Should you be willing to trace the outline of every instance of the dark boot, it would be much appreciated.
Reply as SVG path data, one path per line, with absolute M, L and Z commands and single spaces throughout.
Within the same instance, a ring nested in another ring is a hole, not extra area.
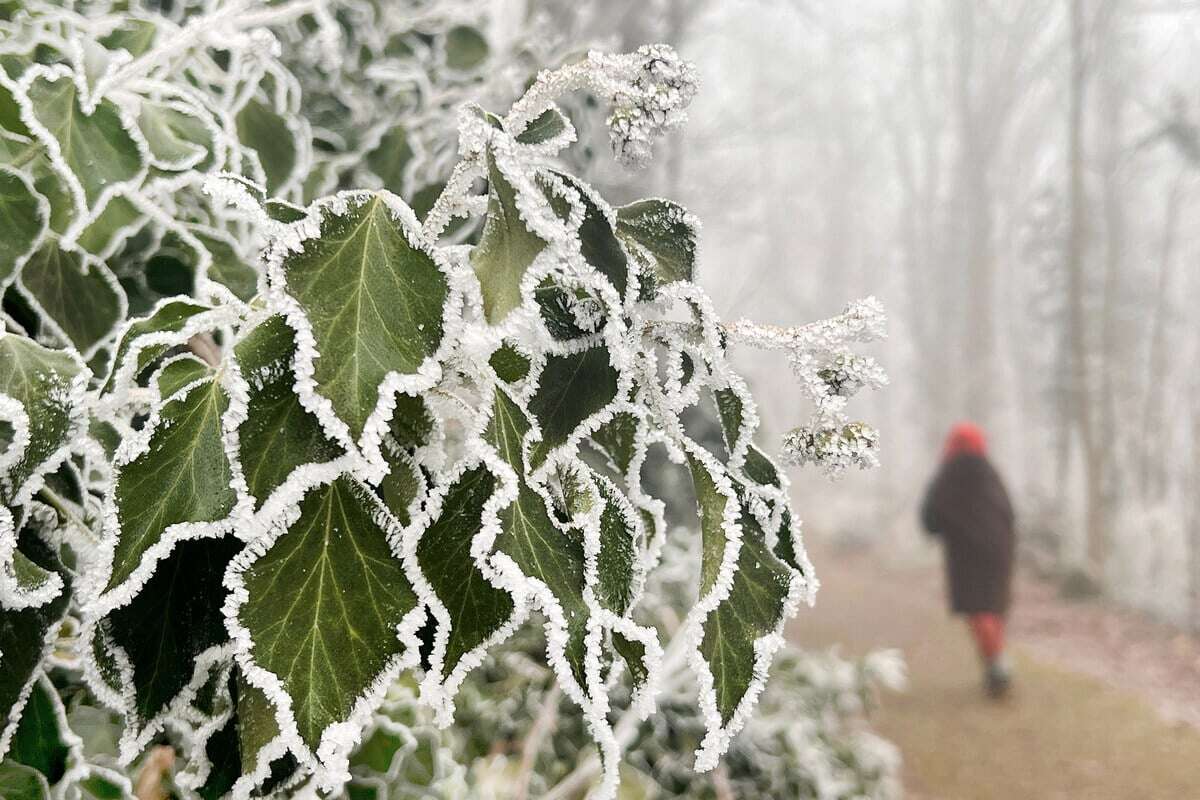
M 985 690 L 988 696 L 993 699 L 1003 699 L 1009 695 L 1012 679 L 1011 670 L 1005 657 L 1002 655 L 988 662 L 985 672 Z

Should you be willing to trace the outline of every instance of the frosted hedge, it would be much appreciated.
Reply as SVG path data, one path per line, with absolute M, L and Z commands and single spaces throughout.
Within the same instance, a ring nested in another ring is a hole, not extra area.
M 292 1 L 173 5 L 169 14 L 29 2 L 4 11 L 0 38 L 0 262 L 6 329 L 0 337 L 0 705 L 4 713 L 0 782 L 6 796 L 130 797 L 130 781 L 120 770 L 166 736 L 183 755 L 178 787 L 187 796 L 337 795 L 349 776 L 350 757 L 401 673 L 418 681 L 420 700 L 449 726 L 463 679 L 525 624 L 545 625 L 545 661 L 595 739 L 602 767 L 596 796 L 614 796 L 621 748 L 610 718 L 610 691 L 633 690 L 637 716 L 651 716 L 664 671 L 683 660 L 694 673 L 705 731 L 694 768 L 711 769 L 752 713 L 787 621 L 816 588 L 782 473 L 753 441 L 758 422 L 752 397 L 728 360 L 734 344 L 785 350 L 815 413 L 784 439 L 784 460 L 840 468 L 874 463 L 875 432 L 844 415 L 849 394 L 885 381 L 879 367 L 850 348 L 882 334 L 882 310 L 870 299 L 823 323 L 787 329 L 720 321 L 696 281 L 698 222 L 675 202 L 654 198 L 615 208 L 563 165 L 576 130 L 560 104 L 582 90 L 604 102 L 614 157 L 631 167 L 646 163 L 656 138 L 680 124 L 696 89 L 695 69 L 662 44 L 624 55 L 593 54 L 537 76 L 503 116 L 466 101 L 486 95 L 496 58 L 463 4 Z M 638 615 L 639 596 L 664 544 L 663 502 L 642 489 L 641 468 L 649 447 L 660 446 L 691 472 L 700 519 L 695 601 L 679 634 L 666 643 Z M 123 718 L 115 765 L 88 762 L 65 718 L 63 684 L 71 684 Z M 726 446 L 719 454 L 690 439 L 680 414 L 710 398 L 718 409 Z M 46 740 L 62 746 L 62 769 L 48 771 L 30 755 Z

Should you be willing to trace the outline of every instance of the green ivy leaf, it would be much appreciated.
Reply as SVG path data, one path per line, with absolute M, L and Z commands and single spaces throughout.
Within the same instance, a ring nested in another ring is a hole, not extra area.
M 619 412 L 590 435 L 591 440 L 609 460 L 621 476 L 627 474 L 636 455 L 639 430 L 638 418 L 629 412 Z
M 584 667 L 586 626 L 589 612 L 583 597 L 584 581 L 584 555 L 581 537 L 558 529 L 551 519 L 544 499 L 525 482 L 526 466 L 522 444 L 532 425 L 523 410 L 502 390 L 496 388 L 492 417 L 483 437 L 517 473 L 519 480 L 517 499 L 500 512 L 500 532 L 494 544 L 494 550 L 509 555 L 524 574 L 544 583 L 563 610 L 567 632 L 565 654 L 578 684 L 585 687 Z
M 507 383 L 513 383 L 526 377 L 531 367 L 531 363 L 528 357 L 523 354 L 511 345 L 506 343 L 494 352 L 489 359 L 489 363 L 496 372 L 498 377 Z
M 236 250 L 232 240 L 216 233 L 193 229 L 192 232 L 208 251 L 212 258 L 207 274 L 208 278 L 229 288 L 235 296 L 244 302 L 250 301 L 258 292 L 258 272 L 253 265 Z
M 549 108 L 528 124 L 525 128 L 516 138 L 519 143 L 531 145 L 542 144 L 563 135 L 571 128 L 571 123 L 563 113 L 555 108 Z
M 480 284 L 485 317 L 490 324 L 498 324 L 514 309 L 521 305 L 520 285 L 527 269 L 546 246 L 546 242 L 526 226 L 519 213 L 516 201 L 516 190 L 502 172 L 489 150 L 487 159 L 489 194 L 487 215 L 478 245 L 471 252 L 471 263 Z
M 553 172 L 563 181 L 578 192 L 584 209 L 584 216 L 579 229 L 581 252 L 586 262 L 608 278 L 616 290 L 619 297 L 624 298 L 628 280 L 628 260 L 609 218 L 600 207 L 587 186 L 577 179 L 565 173 Z
M 67 592 L 62 592 L 54 600 L 39 607 L 19 610 L 0 609 L 0 675 L 0 709 L 12 710 L 17 707 L 26 689 L 38 674 L 48 649 L 46 641 L 51 629 L 61 621 L 70 601 Z M 0 720 L 0 754 L 2 755 L 10 738 L 14 721 L 4 715 Z M 8 797 L 1 792 L 0 797 Z
M 472 70 L 480 66 L 487 59 L 489 52 L 488 42 L 478 30 L 470 26 L 460 25 L 452 28 L 446 33 L 445 48 L 446 65 L 451 69 L 462 72 Z
M 20 109 L 12 90 L 7 84 L 7 80 L 0 80 L 0 127 L 6 131 L 23 137 L 30 138 L 32 134 L 20 116 Z
M 211 162 L 214 144 L 211 131 L 192 109 L 185 111 L 182 104 L 150 101 L 142 101 L 138 122 L 139 127 L 147 142 L 154 165 L 162 169 L 176 171 L 191 169 L 205 170 Z
M 404 193 L 406 186 L 406 166 L 413 160 L 414 152 L 409 142 L 406 130 L 403 125 L 395 125 L 381 137 L 378 145 L 366 155 L 366 166 L 381 180 L 384 187 L 398 194 Z
M 752 435 L 751 431 L 744 429 L 744 418 L 742 400 L 732 389 L 722 389 L 714 392 L 718 413 L 721 423 L 727 451 L 731 454 L 740 446 L 742 438 Z M 755 483 L 779 488 L 781 484 L 777 469 L 767 456 L 753 444 L 749 442 L 741 468 L 746 477 Z
M 107 204 L 97 219 L 85 228 L 76 241 L 77 245 L 87 252 L 102 258 L 106 256 L 147 221 L 142 212 L 123 195 L 115 195 Z
M 544 439 L 534 447 L 530 460 L 532 466 L 537 467 L 552 449 L 566 443 L 581 423 L 589 417 L 607 406 L 615 399 L 618 389 L 618 373 L 611 365 L 605 346 L 596 346 L 570 355 L 549 357 L 541 374 L 537 391 L 529 402 L 529 409 L 538 422 Z
M 249 635 L 254 663 L 278 676 L 289 699 L 301 739 L 315 753 L 326 727 L 347 720 L 357 699 L 388 671 L 405 650 L 397 631 L 418 603 L 398 557 L 393 553 L 387 532 L 377 522 L 382 512 L 377 498 L 348 478 L 343 478 L 309 491 L 299 505 L 299 517 L 242 575 L 247 597 L 236 616 Z
M 632 605 L 636 581 L 640 571 L 638 540 L 638 530 L 622 510 L 620 503 L 623 497 L 615 485 L 600 476 L 592 475 L 603 505 L 600 517 L 600 546 L 597 558 L 597 576 L 596 593 L 598 601 L 618 616 L 624 616 Z
M 117 105 L 106 99 L 101 101 L 90 115 L 85 113 L 80 103 L 77 86 L 69 74 L 52 77 L 45 75 L 35 77 L 28 87 L 29 106 L 23 113 L 32 115 L 49 133 L 53 143 L 61 152 L 62 161 L 79 182 L 83 195 L 77 202 L 83 210 L 93 208 L 103 201 L 105 194 L 136 180 L 145 169 L 140 148 L 126 127 Z M 43 137 L 34 129 L 34 136 Z
M 295 350 L 294 333 L 277 314 L 259 324 L 234 346 L 236 360 L 249 386 L 248 406 L 245 419 L 238 428 L 239 455 L 248 488 L 256 503 L 256 510 L 300 465 L 327 462 L 339 456 L 343 451 L 325 435 L 316 417 L 304 408 L 295 392 L 292 365 Z
M 233 509 L 236 498 L 231 485 L 231 470 L 223 445 L 221 418 L 228 405 L 228 397 L 217 381 L 210 379 L 165 402 L 160 409 L 160 419 L 150 435 L 147 449 L 128 463 L 117 466 L 112 501 L 115 510 L 118 528 L 114 549 L 112 572 L 106 591 L 122 585 L 140 565 L 146 552 L 161 540 L 171 526 L 187 523 L 212 523 L 225 519 Z
M 43 201 L 21 174 L 7 167 L 0 166 L 0 225 L 6 233 L 0 238 L 0 286 L 7 285 L 19 267 L 33 253 L 47 226 L 47 216 L 48 210 Z
M 643 300 L 653 296 L 657 288 L 678 281 L 692 281 L 694 276 L 698 235 L 693 219 L 682 206 L 663 199 L 647 199 L 617 208 L 617 233 L 628 249 L 642 265 L 643 283 L 642 290 Z
M 423 574 L 446 612 L 449 631 L 441 671 L 443 681 L 451 674 L 463 656 L 487 642 L 514 614 L 514 604 L 508 592 L 495 588 L 477 567 L 471 553 L 471 542 L 481 529 L 484 506 L 495 490 L 495 479 L 485 467 L 477 467 L 464 473 L 447 491 L 436 519 L 421 535 L 416 550 L 417 560 Z
M 29 258 L 19 274 L 19 286 L 45 314 L 48 322 L 87 358 L 100 345 L 110 337 L 125 315 L 126 301 L 124 293 L 105 265 L 81 251 L 64 249 L 57 241 L 49 240 Z
M 35 769 L 21 764 L 5 761 L 0 764 L 0 796 L 7 800 L 50 800 L 50 790 L 45 777 Z
M 156 360 L 164 355 L 171 347 L 172 343 L 142 340 L 143 335 L 177 333 L 184 330 L 188 323 L 203 314 L 214 311 L 211 306 L 186 299 L 172 299 L 161 303 L 147 316 L 131 320 L 120 337 L 112 363 L 112 368 L 103 390 L 107 392 L 115 388 L 118 373 L 131 355 L 135 354 L 135 361 L 129 365 L 130 378 L 137 378 Z
M 222 583 L 228 564 L 243 546 L 238 539 L 227 537 L 190 540 L 176 544 L 169 556 L 159 563 L 153 575 L 128 604 L 111 612 L 102 622 L 109 640 L 124 651 L 132 666 L 133 718 L 141 726 L 152 720 L 165 710 L 193 678 L 197 657 L 228 639 L 222 609 L 225 594 Z
M 12 503 L 22 492 L 28 480 L 46 469 L 49 462 L 70 442 L 82 399 L 75 386 L 86 379 L 86 374 L 81 364 L 67 352 L 48 349 L 27 338 L 10 334 L 0 336 L 0 393 L 18 400 L 28 417 L 30 440 L 24 451 L 8 469 L 3 480 L 3 499 L 6 504 Z
M 349 426 L 353 439 L 358 440 L 380 400 L 380 386 L 390 374 L 413 375 L 440 346 L 443 334 L 443 311 L 448 291 L 447 280 L 422 243 L 406 208 L 392 195 L 378 194 L 350 198 L 344 213 L 323 208 L 319 237 L 305 242 L 302 252 L 288 254 L 281 265 L 287 291 L 304 311 L 317 346 L 314 375 L 319 392 L 328 398 L 338 416 Z
M 156 383 L 160 397 L 164 400 L 169 399 L 179 391 L 200 380 L 212 375 L 212 369 L 206 362 L 188 352 L 170 359 L 166 362 L 156 376 Z
M 262 102 L 252 99 L 238 112 L 235 120 L 239 141 L 257 152 L 266 180 L 266 189 L 269 194 L 275 194 L 292 176 L 298 163 L 298 148 L 296 140 L 284 117 Z
M 64 740 L 64 732 L 59 725 L 59 714 L 63 713 L 61 701 L 49 680 L 43 677 L 34 683 L 32 691 L 21 714 L 21 718 L 11 741 L 8 756 L 12 760 L 38 770 L 50 784 L 57 783 L 65 772 L 70 749 Z
M 766 546 L 762 530 L 744 506 L 739 520 L 743 537 L 730 593 L 705 621 L 700 651 L 712 671 L 718 711 L 724 723 L 728 723 L 755 678 L 755 641 L 776 631 L 782 621 L 791 578 L 790 570 Z
M 263 763 L 265 749 L 277 739 L 281 734 L 274 706 L 262 690 L 249 683 L 239 670 L 235 682 L 237 698 L 236 703 L 237 738 L 243 775 L 249 775 L 268 765 Z M 283 779 L 295 767 L 290 754 L 271 765 L 271 772 L 277 781 Z M 263 794 L 267 793 L 264 785 Z

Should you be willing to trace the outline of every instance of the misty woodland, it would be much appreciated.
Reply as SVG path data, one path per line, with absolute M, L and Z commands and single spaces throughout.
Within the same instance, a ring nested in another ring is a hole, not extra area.
M 897 753 L 858 722 L 879 687 L 901 685 L 904 665 L 886 651 L 857 662 L 801 653 L 785 643 L 782 628 L 817 591 L 784 473 L 764 450 L 828 473 L 875 465 L 878 435 L 846 410 L 854 392 L 887 383 L 880 367 L 855 349 L 885 334 L 882 306 L 866 297 L 829 320 L 787 328 L 718 319 L 700 284 L 699 220 L 669 198 L 610 205 L 587 179 L 604 161 L 642 168 L 699 91 L 696 68 L 663 44 L 619 54 L 583 48 L 546 26 L 498 46 L 476 3 L 361 0 L 58 3 L 0 2 L 0 278 L 5 286 L 0 354 L 0 755 L 3 798 L 500 797 L 707 796 L 714 781 L 753 796 L 892 798 L 896 792 Z M 755 441 L 759 414 L 733 359 L 744 346 L 773 351 L 812 413 L 777 442 Z M 699 529 L 673 528 L 642 467 L 652 449 L 688 470 Z M 714 403 L 721 435 L 705 438 L 688 427 L 689 408 Z M 778 686 L 768 680 L 773 662 L 785 663 Z

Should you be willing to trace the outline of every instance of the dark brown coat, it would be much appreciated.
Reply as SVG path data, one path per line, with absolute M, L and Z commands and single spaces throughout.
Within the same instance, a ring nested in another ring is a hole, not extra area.
M 984 612 L 1006 613 L 1011 601 L 1011 575 L 1014 561 L 1015 541 L 1013 513 L 1007 493 L 1000 477 L 985 457 L 968 453 L 955 456 L 944 462 L 928 488 L 921 512 L 922 523 L 930 533 L 943 541 L 949 598 L 954 613 L 969 614 Z

